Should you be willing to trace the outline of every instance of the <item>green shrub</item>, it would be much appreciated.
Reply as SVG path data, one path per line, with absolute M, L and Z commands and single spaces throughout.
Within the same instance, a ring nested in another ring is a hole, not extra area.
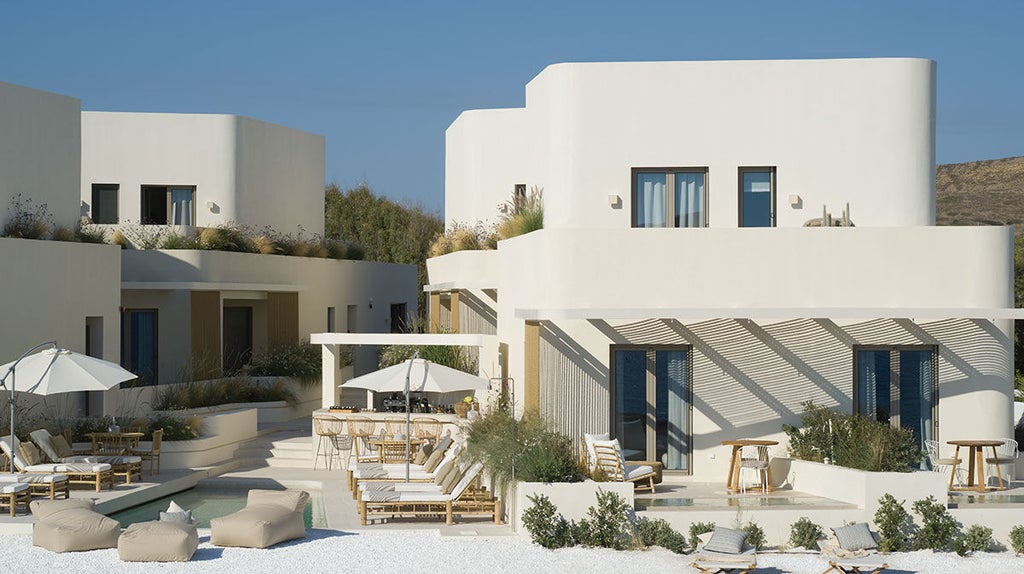
M 480 223 L 471 226 L 458 222 L 454 222 L 449 229 L 443 231 L 434 238 L 429 247 L 428 257 L 436 257 L 458 251 L 492 249 L 496 248 L 496 240 L 494 231 Z
M 581 480 L 576 455 L 571 440 L 549 430 L 541 417 L 534 411 L 529 411 L 521 418 L 516 418 L 509 409 L 493 409 L 474 420 L 471 424 L 467 436 L 466 454 L 469 459 L 482 461 L 498 487 L 503 489 L 511 484 L 514 479 L 541 482 L 575 482 Z
M 78 242 L 77 237 L 75 232 L 69 228 L 61 225 L 54 228 L 51 236 L 51 240 L 63 242 Z
M 912 518 L 903 506 L 904 501 L 898 501 L 890 494 L 886 493 L 879 500 L 879 506 L 873 519 L 880 535 L 879 549 L 883 552 L 896 552 L 908 549 L 910 540 L 914 537 L 915 529 Z
M 790 544 L 794 547 L 801 547 L 810 550 L 817 550 L 817 542 L 825 537 L 824 532 L 820 526 L 806 517 L 801 517 L 799 520 L 791 525 L 791 531 L 789 539 Z
M 522 518 L 523 523 L 529 533 L 533 542 L 543 547 L 551 549 L 567 547 L 577 545 L 574 535 L 575 525 L 556 512 L 557 508 L 548 497 L 542 494 L 527 496 L 532 505 L 524 511 Z
M 1016 554 L 1024 554 L 1024 525 L 1019 525 L 1010 530 L 1010 543 L 1012 548 Z
M 169 250 L 194 249 L 198 246 L 195 240 L 175 231 L 165 233 L 160 239 L 159 249 Z
M 800 428 L 784 424 L 782 428 L 788 437 L 791 450 L 795 458 L 820 462 L 825 458 L 831 458 L 834 464 L 869 471 L 885 471 L 908 472 L 919 463 L 921 454 L 912 432 L 860 416 L 841 413 L 806 402 Z
M 154 414 L 149 417 L 149 428 L 145 431 L 147 440 L 151 440 L 153 430 L 164 429 L 163 440 L 174 441 L 192 440 L 200 437 L 202 429 L 202 419 L 197 416 L 190 416 L 186 417 L 170 414 Z
M 153 406 L 154 410 L 160 411 L 189 409 L 236 403 L 285 401 L 295 405 L 297 398 L 293 391 L 282 381 L 267 383 L 258 382 L 250 379 L 236 377 L 211 381 L 196 381 L 167 387 L 159 392 Z
M 649 519 L 645 517 L 638 517 L 634 524 L 634 547 L 645 548 L 652 546 L 659 546 L 678 554 L 683 554 L 687 549 L 686 539 L 683 534 L 673 529 L 665 519 Z
M 579 525 L 578 543 L 588 546 L 625 550 L 629 548 L 631 539 L 630 507 L 621 496 L 613 492 L 599 489 L 597 493 L 597 506 L 588 507 L 587 517 L 580 521 Z
M 313 345 L 304 341 L 291 345 L 281 346 L 262 354 L 254 355 L 250 361 L 247 373 L 252 376 L 274 376 L 295 377 L 305 385 L 320 384 L 322 374 L 322 353 L 320 345 Z M 351 347 L 341 346 L 342 366 L 351 364 L 352 360 Z
M 959 527 L 957 521 L 948 512 L 945 505 L 937 501 L 932 495 L 924 499 L 915 501 L 912 506 L 914 512 L 920 516 L 922 523 L 915 542 L 916 549 L 930 549 L 936 551 L 946 551 L 953 548 L 953 544 L 959 533 Z
M 766 537 L 763 529 L 759 525 L 752 521 L 751 521 L 739 527 L 739 530 L 745 531 L 747 534 L 746 544 L 754 547 L 759 550 L 766 544 Z
M 689 529 L 689 546 L 695 548 L 699 543 L 699 535 L 710 532 L 713 532 L 716 526 L 714 522 L 698 522 L 696 523 L 692 523 Z
M 954 541 L 954 550 L 962 557 L 974 552 L 983 552 L 988 551 L 993 544 L 992 532 L 991 528 L 978 525 L 972 525 L 960 536 Z

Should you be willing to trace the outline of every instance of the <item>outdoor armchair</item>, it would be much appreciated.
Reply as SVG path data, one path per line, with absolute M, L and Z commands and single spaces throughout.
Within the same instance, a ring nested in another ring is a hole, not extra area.
M 655 489 L 655 478 L 657 474 L 652 466 L 630 464 L 625 461 L 621 448 L 617 439 L 606 441 L 596 440 L 593 444 L 595 459 L 595 468 L 604 474 L 608 480 L 620 482 L 633 482 L 636 490 L 648 490 L 653 493 Z
M 1004 438 L 1002 446 L 996 447 L 995 451 L 996 457 L 986 457 L 986 464 L 990 466 L 1008 466 L 1006 473 L 995 473 L 990 470 L 990 474 L 1000 474 L 1003 476 L 1013 476 L 1013 479 L 1004 479 L 1008 483 L 1012 483 L 1015 479 L 1015 472 L 1016 461 L 1018 454 L 1018 442 L 1014 439 Z M 998 485 L 1005 488 L 1007 484 Z
M 114 475 L 111 465 L 106 463 L 75 462 L 71 463 L 52 463 L 42 464 L 35 461 L 30 462 L 25 460 L 20 453 L 21 442 L 16 440 L 12 442 L 10 435 L 0 437 L 0 450 L 11 459 L 16 470 L 23 473 L 51 475 L 60 474 L 66 475 L 70 483 L 94 485 L 97 492 L 101 491 L 103 485 L 113 486 Z M 18 446 L 15 449 L 12 444 Z
M 150 468 L 150 475 L 154 474 L 154 462 L 156 467 L 156 473 L 160 474 L 160 454 L 162 443 L 162 439 L 164 432 L 162 428 L 153 431 L 151 443 L 149 447 L 137 446 L 132 448 L 130 455 L 139 456 L 142 461 L 148 461 Z
M 963 478 L 966 474 L 967 469 L 959 464 L 960 460 L 952 457 L 944 458 L 940 456 L 940 445 L 938 441 L 934 440 L 925 440 L 924 442 L 928 458 L 933 471 L 939 473 L 946 474 L 950 473 L 955 464 L 957 470 L 955 478 L 959 486 L 963 484 Z

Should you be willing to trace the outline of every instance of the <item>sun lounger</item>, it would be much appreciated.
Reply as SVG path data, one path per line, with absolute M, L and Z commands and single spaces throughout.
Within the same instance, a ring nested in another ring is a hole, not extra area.
M 27 484 L 31 495 L 35 497 L 45 497 L 52 500 L 56 498 L 58 494 L 63 493 L 65 499 L 69 497 L 69 476 L 62 474 L 30 474 L 8 473 L 0 473 L 0 484 L 22 483 Z
M 56 463 L 103 463 L 111 465 L 114 475 L 124 477 L 126 484 L 131 484 L 133 476 L 137 476 L 141 481 L 142 457 L 137 455 L 128 454 L 86 455 L 75 455 L 63 437 L 51 435 L 47 429 L 38 429 L 30 433 L 33 442 L 39 449 L 49 462 Z
M 828 539 L 819 541 L 821 556 L 830 566 L 822 574 L 834 571 L 846 574 L 876 574 L 888 568 L 883 558 L 876 550 L 878 535 L 870 530 L 867 523 L 858 523 L 832 529 L 833 535 Z
M 461 445 L 455 445 L 445 451 L 439 449 L 433 452 L 423 465 L 389 464 L 372 464 L 360 463 L 349 470 L 349 485 L 354 499 L 358 498 L 358 492 L 361 484 L 368 482 L 405 482 L 408 469 L 408 477 L 410 482 L 431 482 L 436 478 L 438 469 L 447 461 L 456 459 L 461 451 Z
M 106 463 L 93 463 L 89 462 L 65 463 L 29 464 L 12 445 L 11 436 L 0 437 L 0 450 L 12 460 L 14 468 L 21 473 L 34 474 L 65 474 L 70 482 L 76 484 L 87 484 L 95 486 L 97 492 L 101 491 L 103 485 L 107 483 L 112 489 L 114 476 L 111 465 Z M 20 448 L 20 441 L 12 443 Z
M 742 531 L 720 527 L 716 527 L 714 532 L 702 534 L 700 538 L 701 543 L 697 547 L 693 554 L 694 558 L 691 565 L 702 573 L 709 574 L 727 573 L 746 574 L 756 569 L 757 565 L 757 554 L 755 548 L 745 544 L 746 533 Z
M 380 491 L 367 490 L 361 492 L 358 507 L 361 524 L 366 525 L 369 516 L 374 515 L 400 516 L 404 515 L 423 516 L 444 516 L 447 524 L 452 524 L 456 515 L 492 515 L 496 525 L 501 523 L 500 504 L 496 498 L 470 493 L 469 486 L 476 478 L 482 470 L 482 464 L 477 462 L 470 467 L 449 493 L 437 492 Z

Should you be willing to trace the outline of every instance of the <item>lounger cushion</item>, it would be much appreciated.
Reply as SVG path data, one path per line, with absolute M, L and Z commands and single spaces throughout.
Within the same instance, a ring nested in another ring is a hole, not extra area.
M 182 562 L 190 560 L 198 546 L 198 534 L 195 526 L 190 524 L 161 521 L 133 523 L 121 535 L 117 543 L 119 558 L 123 561 L 150 562 Z
M 630 480 L 650 475 L 654 473 L 653 467 L 646 465 L 635 465 L 627 464 L 625 467 L 625 477 L 627 481 Z
M 705 550 L 727 554 L 737 554 L 741 552 L 747 536 L 745 531 L 720 527 L 716 527 L 709 541 L 704 547 Z
M 51 438 L 51 445 L 59 458 L 63 458 L 73 456 L 74 453 L 72 448 L 64 437 L 59 435 L 53 435 Z
M 91 473 L 102 472 L 111 470 L 111 465 L 104 463 L 92 463 L 83 462 L 79 463 L 49 463 L 33 465 L 25 468 L 25 472 L 58 473 Z
M 594 447 L 595 442 L 600 441 L 608 441 L 610 437 L 609 433 L 591 434 L 583 433 L 585 448 L 586 446 L 587 463 L 591 471 L 596 467 L 596 457 Z
M 58 461 L 60 458 L 53 447 L 50 433 L 45 429 L 37 429 L 28 434 L 34 443 L 43 454 L 47 460 L 54 462 Z
M 18 482 L 28 484 L 46 484 L 66 482 L 68 479 L 68 475 L 58 474 L 22 474 L 0 473 L 0 483 L 5 483 Z
M 862 522 L 851 525 L 833 528 L 831 528 L 838 541 L 840 548 L 851 551 L 873 549 L 878 547 L 867 523 Z
M 25 461 L 28 466 L 39 464 L 42 462 L 42 457 L 40 451 L 32 442 L 26 441 L 22 441 L 19 446 L 19 449 L 21 456 Z
M 14 482 L 6 482 L 1 484 L 0 485 L 0 493 L 5 494 L 10 494 L 27 490 L 30 486 L 26 483 Z
M 308 492 L 300 491 L 271 491 L 254 489 L 249 491 L 246 507 L 235 513 L 211 520 L 211 543 L 218 546 L 227 546 L 263 548 L 288 540 L 305 537 L 305 527 L 303 519 L 303 511 L 309 498 Z
M 80 551 L 116 547 L 120 531 L 120 524 L 115 520 L 93 511 L 93 504 L 92 500 L 69 499 L 65 500 L 38 500 L 31 502 L 30 507 L 34 516 L 33 531 L 33 545 L 57 552 Z

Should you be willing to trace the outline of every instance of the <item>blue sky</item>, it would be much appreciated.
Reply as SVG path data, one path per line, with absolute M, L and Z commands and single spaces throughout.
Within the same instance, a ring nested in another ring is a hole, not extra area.
M 522 106 L 525 84 L 548 64 L 569 61 L 689 60 L 863 57 L 925 57 L 938 61 L 937 157 L 940 164 L 1024 155 L 1024 2 L 1013 0 L 987 2 L 886 0 L 828 1 L 580 2 L 392 1 L 248 1 L 94 2 L 0 2 L 0 80 L 81 98 L 85 110 L 235 113 L 322 134 L 327 142 L 326 179 L 348 187 L 365 181 L 383 195 L 440 212 L 443 205 L 444 129 L 465 109 Z

